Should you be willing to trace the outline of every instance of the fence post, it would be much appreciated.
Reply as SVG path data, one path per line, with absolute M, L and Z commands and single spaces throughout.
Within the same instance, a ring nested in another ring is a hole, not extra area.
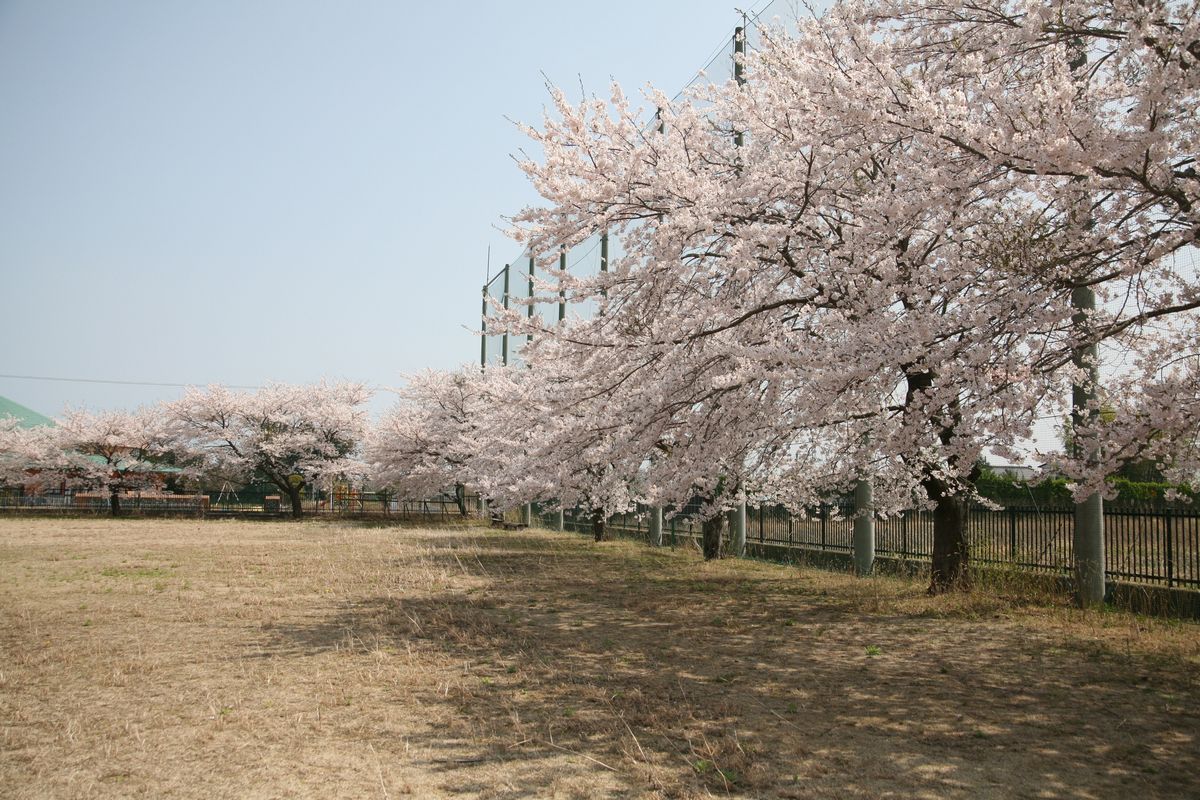
M 820 550 L 824 551 L 826 547 L 826 529 L 829 512 L 829 505 L 824 503 L 819 507 L 820 515 Z
M 759 511 L 759 540 L 760 544 L 765 542 L 764 522 L 765 510 L 765 505 L 760 502 Z
M 853 548 L 853 558 L 855 573 L 860 576 L 871 575 L 875 554 L 873 485 L 870 480 L 864 478 L 857 482 L 854 493 Z
M 649 508 L 649 535 L 650 543 L 654 546 L 662 546 L 662 506 L 655 505 Z

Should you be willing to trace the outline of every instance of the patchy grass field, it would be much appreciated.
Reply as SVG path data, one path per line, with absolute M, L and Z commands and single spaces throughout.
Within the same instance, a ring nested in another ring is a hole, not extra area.
M 726 796 L 811 798 L 1200 797 L 1200 626 L 1026 604 L 983 593 L 969 598 L 925 598 L 916 582 L 868 579 L 742 561 L 705 564 L 695 555 L 622 542 L 598 545 L 568 534 L 495 532 L 476 528 L 428 530 L 342 524 L 4 519 L 0 521 L 0 795 L 7 797 L 665 797 Z

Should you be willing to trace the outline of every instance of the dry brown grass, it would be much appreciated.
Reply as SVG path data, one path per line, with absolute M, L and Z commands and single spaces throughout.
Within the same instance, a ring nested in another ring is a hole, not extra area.
M 7 797 L 709 797 L 1200 797 L 1200 627 L 1189 624 L 1070 609 L 1052 599 L 1034 606 L 1006 589 L 948 598 L 926 598 L 919 583 L 887 578 L 870 579 L 742 561 L 705 564 L 690 552 L 656 551 L 627 541 L 597 545 L 574 535 L 459 529 L 425 530 L 328 524 L 0 519 L 0 795 Z

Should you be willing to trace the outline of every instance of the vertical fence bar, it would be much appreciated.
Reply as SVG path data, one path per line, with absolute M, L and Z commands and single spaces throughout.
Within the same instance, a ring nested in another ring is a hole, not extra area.
M 1008 509 L 1009 533 L 1009 561 L 1015 564 L 1017 560 L 1017 519 L 1015 507 L 1009 506 Z
M 1167 580 L 1168 587 L 1174 586 L 1174 557 L 1173 536 L 1172 511 L 1169 507 L 1165 509 L 1165 524 L 1166 544 L 1165 553 Z

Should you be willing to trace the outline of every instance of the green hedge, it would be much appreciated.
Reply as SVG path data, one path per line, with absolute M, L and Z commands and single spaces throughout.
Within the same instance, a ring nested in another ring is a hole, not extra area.
M 1017 478 L 985 471 L 976 483 L 978 491 L 985 498 L 1007 505 L 1068 505 L 1074 502 L 1066 480 L 1061 478 L 1047 479 L 1033 485 Z M 1110 485 L 1117 490 L 1117 498 L 1111 502 L 1118 505 L 1166 504 L 1165 493 L 1174 487 L 1187 497 L 1195 499 L 1194 493 L 1167 483 L 1135 481 L 1122 477 L 1109 478 Z

